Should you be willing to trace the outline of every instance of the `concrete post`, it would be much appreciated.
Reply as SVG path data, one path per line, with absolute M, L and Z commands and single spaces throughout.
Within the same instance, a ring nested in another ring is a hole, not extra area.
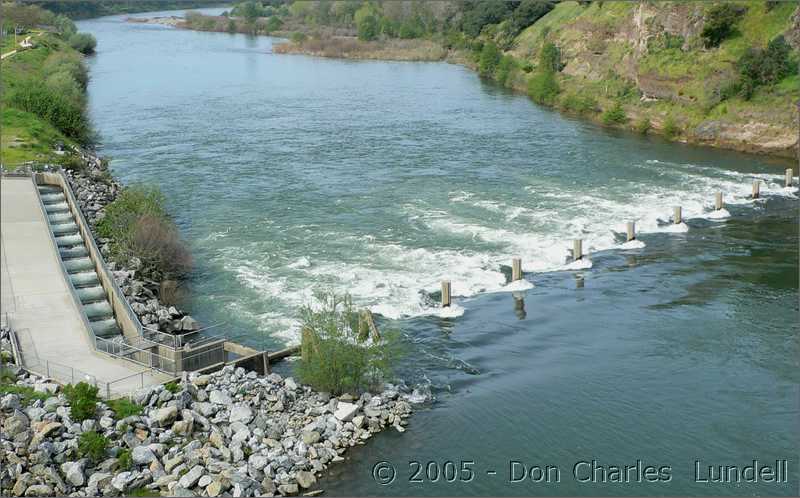
M 451 283 L 448 279 L 441 282 L 442 294 L 442 307 L 449 307 L 451 304 Z

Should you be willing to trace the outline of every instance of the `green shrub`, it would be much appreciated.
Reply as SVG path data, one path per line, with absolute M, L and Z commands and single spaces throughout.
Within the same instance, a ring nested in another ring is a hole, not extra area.
M 681 129 L 672 116 L 669 116 L 665 121 L 663 127 L 663 133 L 665 137 L 671 139 L 679 135 L 681 131 Z
M 300 32 L 293 32 L 290 36 L 290 40 L 294 43 L 298 44 L 304 42 L 307 38 L 307 37 L 304 33 Z
M 541 50 L 539 64 L 539 69 L 543 71 L 558 72 L 561 70 L 560 56 L 558 48 L 551 42 L 547 42 L 543 46 Z
M 543 72 L 539 71 L 530 78 L 528 85 L 528 94 L 536 103 L 552 105 L 559 92 L 559 88 L 553 72 Z
M 78 441 L 78 452 L 81 457 L 88 458 L 96 463 L 102 460 L 105 456 L 107 447 L 109 443 L 107 438 L 101 434 L 95 431 L 88 431 L 81 434 Z
M 782 35 L 768 42 L 766 49 L 750 48 L 736 62 L 741 77 L 726 95 L 735 91 L 747 100 L 750 99 L 756 88 L 763 85 L 772 85 L 798 70 L 791 59 L 791 48 Z
M 735 30 L 735 25 L 738 20 L 744 13 L 745 9 L 730 3 L 721 3 L 710 8 L 707 13 L 701 35 L 706 48 L 717 47 L 723 41 L 732 35 Z
M 69 96 L 60 94 L 57 90 L 50 88 L 46 82 L 39 79 L 29 79 L 15 86 L 10 93 L 8 103 L 12 106 L 24 111 L 30 112 L 48 121 L 55 127 L 69 137 L 86 144 L 90 139 L 91 131 L 89 121 L 82 102 L 77 102 Z
M 73 21 L 68 17 L 62 14 L 55 16 L 54 25 L 56 29 L 63 38 L 68 39 L 78 31 Z
M 131 449 L 127 448 L 121 451 L 118 455 L 117 465 L 119 471 L 125 471 L 130 470 L 133 466 L 132 453 Z
M 648 117 L 644 116 L 636 123 L 635 130 L 642 134 L 647 134 L 651 127 L 651 123 Z
M 177 382 L 173 381 L 171 381 L 164 384 L 165 389 L 170 392 L 174 394 L 180 391 L 180 387 Z
M 120 399 L 110 400 L 106 403 L 111 410 L 115 412 L 117 418 L 122 419 L 127 417 L 141 414 L 143 410 L 143 407 L 125 398 L 118 398 Z
M 357 23 L 357 32 L 359 40 L 368 41 L 376 39 L 379 32 L 379 26 L 377 18 L 373 15 L 370 14 L 363 17 Z
M 7 384 L 14 384 L 17 378 L 16 374 L 9 368 L 2 366 L 0 369 L 0 383 Z
M 78 384 L 65 386 L 64 393 L 70 405 L 70 415 L 72 419 L 78 422 L 94 418 L 96 414 L 96 407 L 98 399 L 98 388 L 85 382 L 79 382 Z
M 133 256 L 139 258 L 143 264 L 143 272 L 153 277 L 167 277 L 183 275 L 191 266 L 191 257 L 179 235 L 176 227 L 169 217 L 164 207 L 164 196 L 156 187 L 134 186 L 124 189 L 116 200 L 107 206 L 103 220 L 96 226 L 100 236 L 110 238 L 112 255 L 116 259 L 122 262 L 129 261 Z
M 324 304 L 318 311 L 305 306 L 301 311 L 302 323 L 302 357 L 296 368 L 299 379 L 317 390 L 329 392 L 337 395 L 346 392 L 357 392 L 375 387 L 390 375 L 393 367 L 401 355 L 398 333 L 385 330 L 380 337 L 370 337 L 366 323 L 354 309 L 347 295 L 343 298 L 332 294 L 323 294 L 316 297 Z
M 50 397 L 50 394 L 36 392 L 33 388 L 29 387 L 21 386 L 12 383 L 17 379 L 15 377 L 14 380 L 0 383 L 0 396 L 7 394 L 17 394 L 21 399 L 22 405 L 28 405 L 34 401 L 39 400 L 43 401 Z
M 97 43 L 93 35 L 86 33 L 76 33 L 69 37 L 68 42 L 71 47 L 86 55 L 93 54 Z
M 616 102 L 614 106 L 610 109 L 606 110 L 602 115 L 602 120 L 604 124 L 608 125 L 625 123 L 627 121 L 627 117 L 625 112 L 620 102 Z
M 570 94 L 565 95 L 561 102 L 561 105 L 565 110 L 582 114 L 586 114 L 595 112 L 597 105 L 597 101 L 591 95 L 570 93 Z
M 502 56 L 498 65 L 495 71 L 495 78 L 501 85 L 505 86 L 507 82 L 510 75 L 511 71 L 514 67 L 514 60 L 511 56 L 506 55 Z
M 491 42 L 488 42 L 484 44 L 479 58 L 478 71 L 481 76 L 493 76 L 500 60 L 501 55 L 500 52 L 495 44 Z

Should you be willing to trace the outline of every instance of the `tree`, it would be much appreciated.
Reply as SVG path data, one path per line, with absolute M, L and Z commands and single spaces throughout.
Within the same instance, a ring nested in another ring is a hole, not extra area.
M 55 27 L 63 38 L 67 39 L 76 33 L 77 29 L 73 21 L 64 15 L 61 14 L 55 17 L 54 24 Z
M 513 12 L 511 16 L 511 21 L 512 35 L 515 36 L 549 12 L 554 6 L 553 2 L 537 0 L 523 0 L 517 8 Z
M 500 60 L 501 55 L 496 45 L 492 42 L 486 42 L 481 51 L 478 70 L 481 76 L 493 76 Z
M 491 0 L 466 1 L 461 22 L 461 29 L 468 35 L 472 37 L 478 37 L 485 26 L 492 24 L 496 24 L 506 19 L 517 5 L 517 2 L 511 2 Z
M 722 3 L 713 7 L 707 12 L 706 17 L 701 35 L 704 41 L 704 46 L 707 48 L 717 47 L 723 41 L 732 35 L 735 30 L 735 24 L 745 11 L 746 9 L 727 3 Z
M 86 33 L 78 33 L 71 35 L 68 41 L 71 47 L 86 55 L 93 54 L 97 43 L 93 35 Z
M 543 45 L 540 55 L 539 68 L 544 71 L 557 72 L 561 71 L 560 56 L 558 48 L 551 42 L 548 42 Z
M 537 73 L 533 76 L 529 82 L 528 91 L 529 96 L 537 103 L 551 105 L 555 100 L 560 90 L 556 81 L 555 74 L 551 71 L 537 71 Z

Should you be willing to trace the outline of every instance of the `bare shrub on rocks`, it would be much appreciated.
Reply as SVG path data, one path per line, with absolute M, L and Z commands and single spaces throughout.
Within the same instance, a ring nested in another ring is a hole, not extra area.
M 191 256 L 174 225 L 166 223 L 163 218 L 152 216 L 143 216 L 136 222 L 131 243 L 132 250 L 142 261 L 145 265 L 157 268 L 165 275 L 182 275 L 190 270 L 192 263 Z

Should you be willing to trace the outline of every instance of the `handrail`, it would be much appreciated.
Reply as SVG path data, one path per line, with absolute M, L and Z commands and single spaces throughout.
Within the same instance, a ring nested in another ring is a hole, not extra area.
M 37 200 L 44 219 L 47 226 L 47 232 L 56 255 L 64 278 L 70 293 L 85 327 L 89 335 L 90 342 L 96 344 L 96 336 L 91 326 L 80 299 L 77 294 L 63 260 L 60 256 L 58 245 L 55 239 L 52 228 L 50 224 L 46 209 L 40 195 L 38 193 L 38 186 L 34 172 L 30 176 L 36 195 Z

